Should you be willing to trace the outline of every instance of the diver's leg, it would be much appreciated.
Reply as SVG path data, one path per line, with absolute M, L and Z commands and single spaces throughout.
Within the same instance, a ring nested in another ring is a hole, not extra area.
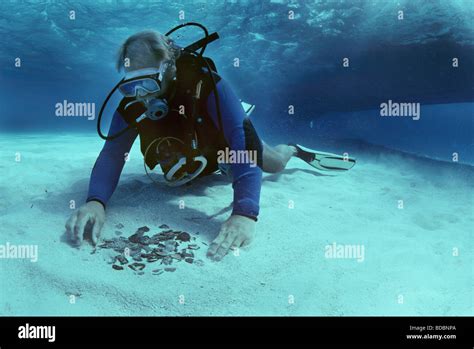
M 282 144 L 272 147 L 263 142 L 262 141 L 263 145 L 262 170 L 269 173 L 277 173 L 282 171 L 286 166 L 290 158 L 296 154 L 296 148 L 292 146 Z

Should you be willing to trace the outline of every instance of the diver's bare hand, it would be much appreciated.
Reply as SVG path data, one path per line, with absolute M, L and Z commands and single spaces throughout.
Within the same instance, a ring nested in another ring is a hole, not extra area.
M 75 242 L 79 245 L 81 245 L 83 240 L 86 226 L 89 221 L 92 226 L 91 238 L 94 245 L 96 245 L 100 235 L 101 230 L 105 221 L 105 210 L 101 203 L 94 201 L 89 201 L 74 212 L 68 220 L 65 225 L 67 233 L 71 240 Z
M 245 216 L 233 215 L 221 226 L 219 234 L 209 247 L 207 254 L 208 257 L 216 261 L 219 261 L 231 250 L 249 245 L 255 236 L 255 221 Z

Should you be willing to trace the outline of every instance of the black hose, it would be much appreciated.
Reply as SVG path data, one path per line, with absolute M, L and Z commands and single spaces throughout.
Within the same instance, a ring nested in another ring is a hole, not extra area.
M 110 92 L 107 97 L 104 101 L 101 108 L 98 116 L 97 125 L 97 130 L 100 137 L 105 140 L 112 140 L 120 136 L 130 129 L 134 127 L 135 127 L 136 123 L 131 123 L 125 128 L 114 135 L 110 136 L 107 136 L 102 133 L 101 128 L 101 123 L 103 112 L 109 100 L 113 94 L 118 88 L 120 84 L 124 81 L 124 78 L 119 81 L 119 82 Z
M 174 32 L 184 27 L 189 26 L 194 26 L 198 27 L 204 31 L 205 35 L 206 42 L 199 53 L 200 54 L 198 55 L 202 57 L 207 46 L 207 39 L 209 38 L 209 34 L 207 28 L 201 24 L 199 23 L 193 22 L 189 22 L 177 26 L 173 28 L 164 35 L 167 36 L 168 36 Z

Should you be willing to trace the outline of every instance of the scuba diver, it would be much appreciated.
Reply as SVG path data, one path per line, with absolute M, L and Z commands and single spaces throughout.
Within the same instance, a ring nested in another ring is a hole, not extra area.
M 214 62 L 203 54 L 207 44 L 219 38 L 217 33 L 209 34 L 205 27 L 197 23 L 186 23 L 176 27 L 164 35 L 154 31 L 144 31 L 131 36 L 121 46 L 116 69 L 125 71 L 125 76 L 108 95 L 98 116 L 98 133 L 106 141 L 92 170 L 86 203 L 71 215 L 66 225 L 67 232 L 72 240 L 81 245 L 87 229 L 91 235 L 92 243 L 96 246 L 105 218 L 105 208 L 117 185 L 128 153 L 138 135 L 140 139 L 140 147 L 144 157 L 145 170 L 161 166 L 166 184 L 173 186 L 180 186 L 200 177 L 220 172 L 232 177 L 233 186 L 233 208 L 230 217 L 223 223 L 217 236 L 210 245 L 207 254 L 209 258 L 219 261 L 231 250 L 248 245 L 254 239 L 259 207 L 262 172 L 277 173 L 283 170 L 292 156 L 299 157 L 321 172 L 344 172 L 355 164 L 355 159 L 308 149 L 296 144 L 269 146 L 260 139 L 243 106 L 229 84 L 218 74 Z M 198 27 L 206 33 L 204 38 L 184 48 L 179 46 L 170 38 L 170 34 L 186 25 Z M 113 93 L 118 90 L 123 97 L 112 118 L 107 136 L 102 133 L 100 124 L 103 111 Z M 237 163 L 220 162 L 217 154 L 225 149 L 237 152 L 254 152 L 253 161 Z M 253 106 L 246 111 L 251 112 Z

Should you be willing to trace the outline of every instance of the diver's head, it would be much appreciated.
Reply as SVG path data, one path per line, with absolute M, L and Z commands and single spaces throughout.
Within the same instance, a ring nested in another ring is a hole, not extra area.
M 176 76 L 176 59 L 179 55 L 179 50 L 170 38 L 158 32 L 149 30 L 137 33 L 129 37 L 120 47 L 116 64 L 118 72 L 124 70 L 127 74 L 147 68 L 154 68 L 159 69 L 165 66 L 162 72 L 162 86 L 159 93 L 154 93 L 155 97 L 159 97 L 165 94 L 169 88 L 170 83 Z
M 145 31 L 133 35 L 126 40 L 120 48 L 117 63 L 117 68 L 120 72 L 123 69 L 126 73 L 123 81 L 119 87 L 119 91 L 126 97 L 131 97 L 137 102 L 143 103 L 147 110 L 146 114 L 149 119 L 158 120 L 166 116 L 168 112 L 168 100 L 173 96 L 173 83 L 176 77 L 176 61 L 180 51 L 170 38 L 157 32 L 151 31 Z

